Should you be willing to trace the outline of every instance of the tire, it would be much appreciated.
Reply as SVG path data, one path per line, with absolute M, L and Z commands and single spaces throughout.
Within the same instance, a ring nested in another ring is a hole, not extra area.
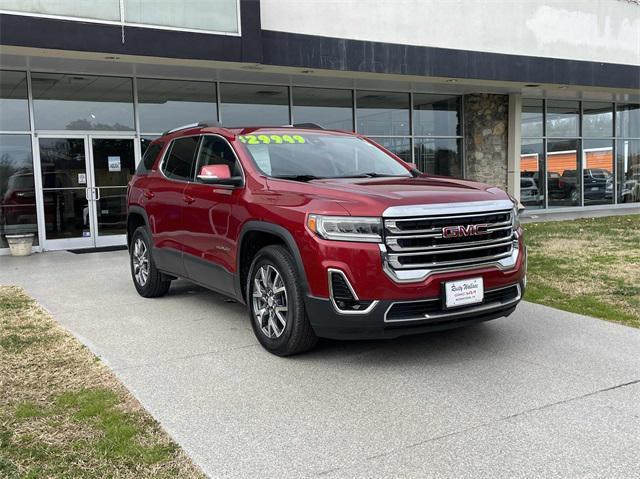
M 146 227 L 138 227 L 134 232 L 132 236 L 130 248 L 130 265 L 133 282 L 138 293 L 142 296 L 146 298 L 160 297 L 166 294 L 170 287 L 171 282 L 171 278 L 161 272 L 157 269 L 153 260 L 151 247 L 152 243 L 150 235 Z
M 304 292 L 300 286 L 302 282 L 293 258 L 287 249 L 281 246 L 274 245 L 265 247 L 258 252 L 252 262 L 247 279 L 247 302 L 251 324 L 257 339 L 266 350 L 278 356 L 287 356 L 311 350 L 317 344 L 317 338 L 307 317 L 304 304 Z

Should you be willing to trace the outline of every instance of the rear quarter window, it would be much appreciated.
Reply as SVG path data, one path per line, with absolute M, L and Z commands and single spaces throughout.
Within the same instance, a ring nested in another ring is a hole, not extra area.
M 153 143 L 148 147 L 143 156 L 142 160 L 138 166 L 136 170 L 136 175 L 143 175 L 149 172 L 153 167 L 154 163 L 163 147 L 163 143 Z

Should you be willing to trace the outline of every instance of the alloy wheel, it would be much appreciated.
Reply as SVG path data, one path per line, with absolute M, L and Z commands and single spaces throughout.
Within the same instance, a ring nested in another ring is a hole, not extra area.
M 271 339 L 279 338 L 283 333 L 287 324 L 287 315 L 288 309 L 287 292 L 282 276 L 274 266 L 268 264 L 260 267 L 254 277 L 254 285 L 252 297 L 252 301 L 254 318 L 265 336 Z
M 149 255 L 147 245 L 141 238 L 137 238 L 134 243 L 134 246 L 132 256 L 134 275 L 135 279 L 139 286 L 144 286 L 147 282 L 149 275 Z

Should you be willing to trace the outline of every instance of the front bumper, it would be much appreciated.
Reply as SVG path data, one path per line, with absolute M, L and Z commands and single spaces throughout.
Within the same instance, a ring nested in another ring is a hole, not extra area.
M 431 303 L 440 301 L 439 297 L 405 301 L 380 300 L 367 314 L 357 315 L 346 315 L 338 313 L 329 299 L 307 296 L 305 300 L 307 313 L 316 334 L 321 337 L 335 339 L 388 339 L 403 336 L 461 327 L 510 315 L 524 296 L 525 280 L 508 286 L 485 291 L 489 300 L 479 304 L 447 311 L 432 304 L 424 307 L 430 312 L 423 314 L 414 312 L 403 317 L 390 315 L 393 305 L 405 305 L 409 303 Z M 500 298 L 498 293 L 503 290 L 505 294 Z M 511 292 L 506 293 L 508 288 L 513 288 Z

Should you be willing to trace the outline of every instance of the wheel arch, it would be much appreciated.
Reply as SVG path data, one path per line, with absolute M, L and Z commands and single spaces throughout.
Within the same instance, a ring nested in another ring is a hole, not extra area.
M 146 211 L 142 208 L 138 206 L 132 206 L 128 208 L 127 217 L 127 236 L 126 234 L 127 247 L 129 247 L 131 242 L 131 238 L 135 229 L 141 226 L 145 226 L 149 229 L 149 224 L 148 217 Z M 150 234 L 152 232 L 149 230 Z
M 237 296 L 246 302 L 246 279 L 248 275 L 248 270 L 255 255 L 259 250 L 265 246 L 276 244 L 280 244 L 286 247 L 293 257 L 297 271 L 302 281 L 301 285 L 305 294 L 308 292 L 308 285 L 303 263 L 299 249 L 291 233 L 282 226 L 267 222 L 255 220 L 245 223 L 239 236 L 238 243 L 236 285 Z

